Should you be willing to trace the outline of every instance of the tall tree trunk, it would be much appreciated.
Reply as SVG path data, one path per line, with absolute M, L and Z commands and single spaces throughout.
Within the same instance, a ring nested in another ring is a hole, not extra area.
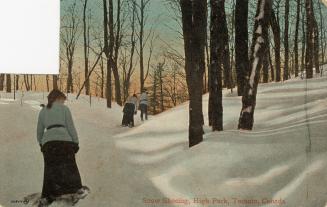
M 313 77 L 313 73 L 314 53 L 314 28 L 313 9 L 313 5 L 312 0 L 305 0 L 306 14 L 306 21 L 307 19 L 306 26 L 307 30 L 306 35 L 306 46 L 307 44 L 306 51 L 305 61 L 306 69 L 306 78 L 311 78 Z
M 69 93 L 73 93 L 74 92 L 73 81 L 72 70 L 73 72 L 73 61 L 72 59 L 68 61 L 68 70 L 67 85 L 67 91 L 65 92 Z
M 50 90 L 49 81 L 49 75 L 46 75 L 46 84 L 47 92 L 51 91 Z
M 100 93 L 100 97 L 103 98 L 104 98 L 104 81 L 105 83 L 104 78 L 104 63 L 102 55 L 101 58 L 100 62 L 101 76 L 101 81 L 100 88 L 101 86 Z
M 16 90 L 19 90 L 19 75 L 16 75 L 16 86 L 15 84 Z
M 270 67 L 271 81 L 275 81 L 275 77 L 274 68 L 272 61 L 270 49 L 268 51 L 268 58 Z
M 235 17 L 235 57 L 236 66 L 237 80 L 238 95 L 241 96 L 243 95 L 243 91 L 245 87 L 246 79 L 247 74 L 249 73 L 248 69 L 249 65 L 248 54 L 248 6 L 248 0 L 236 0 Z
M 251 49 L 251 55 L 250 60 L 251 66 L 251 70 L 249 78 L 247 82 L 243 97 L 242 98 L 242 109 L 240 115 L 238 129 L 252 130 L 253 126 L 254 118 L 254 112 L 256 104 L 256 98 L 258 83 L 260 76 L 260 71 L 265 53 L 267 53 L 268 39 L 268 30 L 270 17 L 272 13 L 272 0 L 258 0 L 255 22 L 253 33 L 253 37 Z
M 289 37 L 288 32 L 289 34 L 289 0 L 285 0 L 285 14 L 284 37 L 284 50 L 285 48 L 284 55 L 284 67 L 283 80 L 288 80 L 289 76 L 289 43 L 288 41 Z
M 85 86 L 85 91 L 86 95 L 89 95 L 90 91 L 90 82 L 88 78 L 89 70 L 89 51 L 88 47 L 89 47 L 88 27 L 89 27 L 87 24 L 87 17 L 86 12 L 87 14 L 87 8 L 88 0 L 84 0 L 83 11 L 83 27 L 84 49 L 84 77 L 86 81 Z
M 104 21 L 104 52 L 106 56 L 107 60 L 106 67 L 107 67 L 106 88 L 106 92 L 107 108 L 111 108 L 112 91 L 111 82 L 112 57 L 113 47 L 113 9 L 112 0 L 109 0 L 109 16 L 110 20 L 108 20 L 108 13 L 107 0 L 103 0 Z M 108 32 L 108 28 L 109 26 L 109 30 Z M 110 35 L 109 33 L 110 30 Z
M 30 90 L 33 90 L 33 75 L 30 75 Z
M 280 82 L 281 78 L 281 66 L 280 49 L 280 44 L 281 46 L 280 40 L 281 42 L 280 33 L 280 27 L 278 22 L 274 11 L 272 10 L 271 14 L 270 23 L 273 32 L 275 47 L 275 69 L 276 75 L 275 80 L 276 82 Z
M 313 24 L 314 34 L 314 61 L 315 71 L 318 75 L 320 73 L 319 62 L 319 28 L 316 20 L 314 20 L 314 26 Z
M 299 27 L 300 20 L 300 16 L 301 0 L 297 0 L 296 3 L 297 3 L 296 16 L 295 34 L 294 41 L 294 61 L 295 73 L 295 77 L 298 77 L 299 69 L 299 60 L 298 45 Z
M 222 93 L 222 76 L 223 66 L 222 62 L 224 49 L 224 43 L 222 37 L 223 18 L 222 18 L 224 10 L 219 0 L 211 0 L 210 3 L 211 8 L 210 23 L 210 58 L 210 78 L 209 101 L 209 121 L 212 127 L 212 131 L 219 131 L 223 130 L 223 116 Z
M 186 78 L 187 82 L 190 101 L 189 106 L 189 146 L 191 147 L 198 144 L 203 141 L 203 123 L 202 98 L 203 77 L 205 64 L 205 45 L 206 31 L 207 19 L 206 15 L 207 5 L 207 0 L 195 0 L 191 1 L 187 0 L 180 0 L 180 3 L 182 15 L 182 20 L 184 41 L 185 63 Z
M 160 95 L 160 109 L 162 113 L 164 110 L 164 100 L 163 85 L 163 73 L 162 75 L 163 69 L 163 65 L 164 65 L 163 63 L 159 63 L 158 68 L 159 69 L 158 72 L 159 76 L 158 79 L 159 77 Z
M 58 89 L 58 76 L 57 75 L 53 75 L 53 89 Z
M 220 21 L 218 23 L 221 25 L 219 31 L 219 38 L 221 38 L 222 44 L 222 60 L 224 75 L 224 86 L 229 89 L 232 88 L 232 79 L 230 58 L 229 45 L 229 39 L 227 23 L 225 11 L 225 0 L 222 0 L 218 1 L 218 13 Z
M 139 20 L 140 24 L 139 39 L 139 51 L 140 61 L 139 59 L 140 67 L 140 92 L 142 92 L 144 88 L 144 47 L 143 43 L 144 39 L 144 4 L 145 4 L 144 0 L 141 0 L 140 11 L 140 15 Z
M 0 74 L 0 91 L 3 91 L 4 89 L 4 84 L 5 74 Z
M 6 91 L 7 93 L 11 93 L 11 75 L 10 74 L 6 74 Z
M 120 32 L 121 26 L 121 18 L 120 20 L 121 14 L 121 0 L 117 0 L 117 12 L 116 29 L 115 42 L 113 66 L 112 71 L 113 71 L 115 86 L 115 99 L 118 105 L 122 105 L 121 89 L 119 72 L 118 69 L 118 60 L 119 50 L 121 42 L 121 30 Z
M 306 48 L 306 36 L 305 19 L 306 19 L 305 14 L 305 5 L 303 4 L 304 6 L 301 7 L 302 24 L 302 47 L 301 64 L 301 71 L 302 75 L 305 69 L 305 56 L 306 52 L 305 54 Z
M 321 54 L 321 61 L 324 65 L 325 52 L 324 43 L 323 44 L 324 36 L 324 29 L 323 31 L 324 27 L 324 22 L 325 18 L 324 20 L 322 12 L 321 4 L 322 3 L 318 2 L 319 13 L 320 17 L 320 38 L 321 52 L 322 56 Z
M 133 73 L 134 63 L 134 56 L 136 44 L 135 33 L 136 27 L 135 27 L 137 11 L 137 5 L 135 0 L 133 0 L 132 3 L 131 25 L 131 29 L 130 42 L 131 45 L 130 50 L 129 62 L 128 67 L 124 80 L 124 103 L 127 99 L 129 94 L 130 84 L 131 77 Z
M 27 92 L 28 91 L 30 90 L 29 80 L 28 79 L 28 75 L 26 75 L 22 76 L 24 77 L 24 84 Z
M 269 49 L 269 44 L 268 42 L 267 48 L 267 52 L 264 54 L 263 59 L 263 83 L 268 83 L 269 77 L 269 51 L 268 53 Z

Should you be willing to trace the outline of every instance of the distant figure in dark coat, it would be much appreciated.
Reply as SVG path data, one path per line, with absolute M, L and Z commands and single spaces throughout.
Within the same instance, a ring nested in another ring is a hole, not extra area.
M 137 96 L 135 93 L 133 96 L 129 97 L 124 106 L 123 110 L 124 116 L 123 114 L 122 126 L 125 126 L 134 127 L 134 114 L 138 113 L 137 112 Z
M 145 119 L 147 120 L 148 118 L 148 114 L 147 116 L 148 110 L 148 97 L 146 89 L 145 91 L 144 89 L 140 96 L 140 102 L 141 118 L 142 122 L 144 119 L 143 120 L 143 115 L 145 115 Z
M 44 161 L 44 176 L 42 194 L 39 206 L 47 206 L 58 197 L 65 194 L 77 194 L 81 198 L 85 197 L 87 193 L 81 183 L 81 179 L 75 158 L 75 153 L 77 153 L 79 149 L 79 142 L 77 133 L 73 121 L 71 113 L 68 107 L 64 105 L 66 98 L 65 94 L 60 91 L 55 89 L 48 96 L 48 104 L 40 111 L 38 119 L 37 130 L 37 140 L 43 153 Z

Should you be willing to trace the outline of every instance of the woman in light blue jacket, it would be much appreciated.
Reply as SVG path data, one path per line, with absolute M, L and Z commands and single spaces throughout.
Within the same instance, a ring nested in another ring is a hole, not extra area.
M 79 149 L 79 142 L 77 133 L 74 124 L 71 113 L 68 107 L 64 105 L 66 98 L 65 94 L 58 90 L 52 90 L 48 96 L 48 105 L 42 109 L 39 114 L 37 128 L 37 139 L 44 157 L 44 176 L 42 194 L 39 206 L 47 206 L 58 197 L 65 194 L 73 194 L 77 195 L 77 199 L 84 198 L 87 194 L 87 189 L 82 186 L 81 179 L 75 158 L 75 153 L 77 153 Z

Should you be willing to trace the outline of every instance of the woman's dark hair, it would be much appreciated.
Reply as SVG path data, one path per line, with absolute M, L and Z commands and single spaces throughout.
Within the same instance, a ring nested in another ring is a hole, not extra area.
M 58 99 L 66 99 L 66 95 L 64 93 L 57 89 L 53 89 L 49 94 L 48 97 L 48 101 L 47 108 L 50 109 L 55 101 Z

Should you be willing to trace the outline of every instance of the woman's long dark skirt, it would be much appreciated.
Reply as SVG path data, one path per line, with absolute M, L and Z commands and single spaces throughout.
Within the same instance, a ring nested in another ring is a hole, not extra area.
M 47 198 L 52 199 L 55 197 L 66 194 L 74 193 L 82 187 L 81 179 L 75 158 L 75 149 L 76 145 L 72 142 L 58 141 L 52 141 L 44 144 L 42 148 L 44 159 L 44 176 L 42 194 L 42 198 Z

